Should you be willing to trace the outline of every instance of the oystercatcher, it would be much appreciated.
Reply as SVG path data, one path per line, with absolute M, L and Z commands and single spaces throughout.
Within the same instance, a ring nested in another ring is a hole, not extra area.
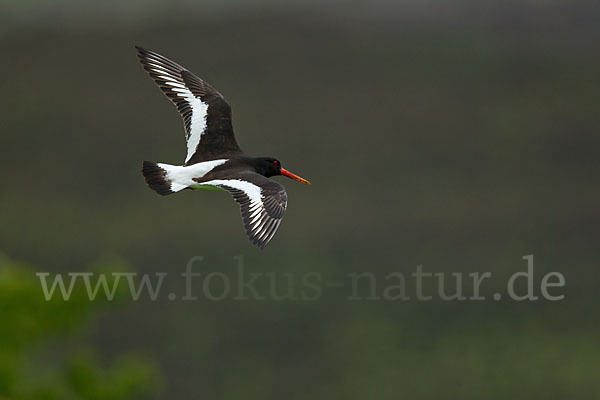
M 136 46 L 140 60 L 145 70 L 177 108 L 183 119 L 187 143 L 187 152 L 185 163 L 181 166 L 144 161 L 142 170 L 146 183 L 159 194 L 166 195 L 188 189 L 228 191 L 240 206 L 242 218 L 249 238 L 254 244 L 262 248 L 272 239 L 280 224 L 287 206 L 287 196 L 284 186 L 268 178 L 279 174 L 305 184 L 310 182 L 284 169 L 278 159 L 271 157 L 250 157 L 244 154 L 238 145 L 234 136 L 231 119 L 231 108 L 222 95 L 208 84 L 178 64 L 155 52 Z

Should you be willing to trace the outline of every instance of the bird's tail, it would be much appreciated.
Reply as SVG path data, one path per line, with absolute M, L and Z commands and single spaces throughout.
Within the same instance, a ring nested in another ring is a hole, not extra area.
M 154 162 L 144 161 L 142 170 L 145 180 L 149 187 L 161 195 L 168 195 L 177 192 L 186 188 L 185 185 L 178 184 L 169 179 L 169 169 L 178 167 L 165 164 L 158 164 Z

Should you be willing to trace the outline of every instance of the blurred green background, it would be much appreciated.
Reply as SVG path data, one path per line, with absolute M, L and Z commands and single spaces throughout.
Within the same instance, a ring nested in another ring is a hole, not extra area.
M 0 3 L 1 97 L 0 172 L 0 252 L 5 254 L 0 270 L 0 371 L 0 398 L 17 399 L 308 399 L 532 399 L 597 399 L 600 392 L 598 286 L 600 99 L 600 5 L 590 1 L 451 2 L 387 1 L 252 2 L 66 1 L 5 1 Z M 271 244 L 263 252 L 253 247 L 244 234 L 237 205 L 224 193 L 185 192 L 164 198 L 148 190 L 140 173 L 142 160 L 181 163 L 185 147 L 181 118 L 139 66 L 133 45 L 143 45 L 178 61 L 217 88 L 231 102 L 237 141 L 249 155 L 276 155 L 285 167 L 314 183 L 309 187 L 282 179 L 290 196 L 285 220 Z M 69 301 L 45 302 L 35 272 L 109 271 L 169 272 L 161 293 L 182 293 L 181 273 L 192 256 L 204 255 L 195 272 L 237 274 L 235 256 L 244 255 L 246 273 L 275 273 L 278 279 L 317 271 L 335 282 L 354 272 L 372 272 L 380 282 L 395 270 L 409 276 L 421 263 L 428 272 L 493 272 L 482 290 L 487 301 L 348 301 L 348 288 L 325 288 L 317 301 L 236 300 L 210 301 L 129 300 L 89 302 L 82 294 Z M 544 274 L 555 270 L 565 276 L 564 301 L 492 301 L 491 293 L 504 292 L 509 275 L 526 268 L 522 256 L 534 253 L 536 288 Z

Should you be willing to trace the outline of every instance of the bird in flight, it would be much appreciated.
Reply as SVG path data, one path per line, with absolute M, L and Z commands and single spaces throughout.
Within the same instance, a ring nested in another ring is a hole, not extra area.
M 278 159 L 271 157 L 251 157 L 244 154 L 236 142 L 232 126 L 230 106 L 221 94 L 201 79 L 180 65 L 155 52 L 136 46 L 141 63 L 146 71 L 164 93 L 176 106 L 183 119 L 187 144 L 187 153 L 183 166 L 144 161 L 142 172 L 149 187 L 161 195 L 167 195 L 186 189 L 228 191 L 239 205 L 246 232 L 253 244 L 263 249 L 273 237 L 280 224 L 287 206 L 287 195 L 284 187 L 269 177 L 282 175 L 308 185 L 308 181 L 284 169 Z

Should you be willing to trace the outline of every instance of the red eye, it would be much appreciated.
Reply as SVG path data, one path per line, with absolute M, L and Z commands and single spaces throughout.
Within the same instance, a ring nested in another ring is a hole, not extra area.
M 273 163 L 273 165 L 278 166 L 279 165 L 279 161 L 278 160 L 274 160 Z

